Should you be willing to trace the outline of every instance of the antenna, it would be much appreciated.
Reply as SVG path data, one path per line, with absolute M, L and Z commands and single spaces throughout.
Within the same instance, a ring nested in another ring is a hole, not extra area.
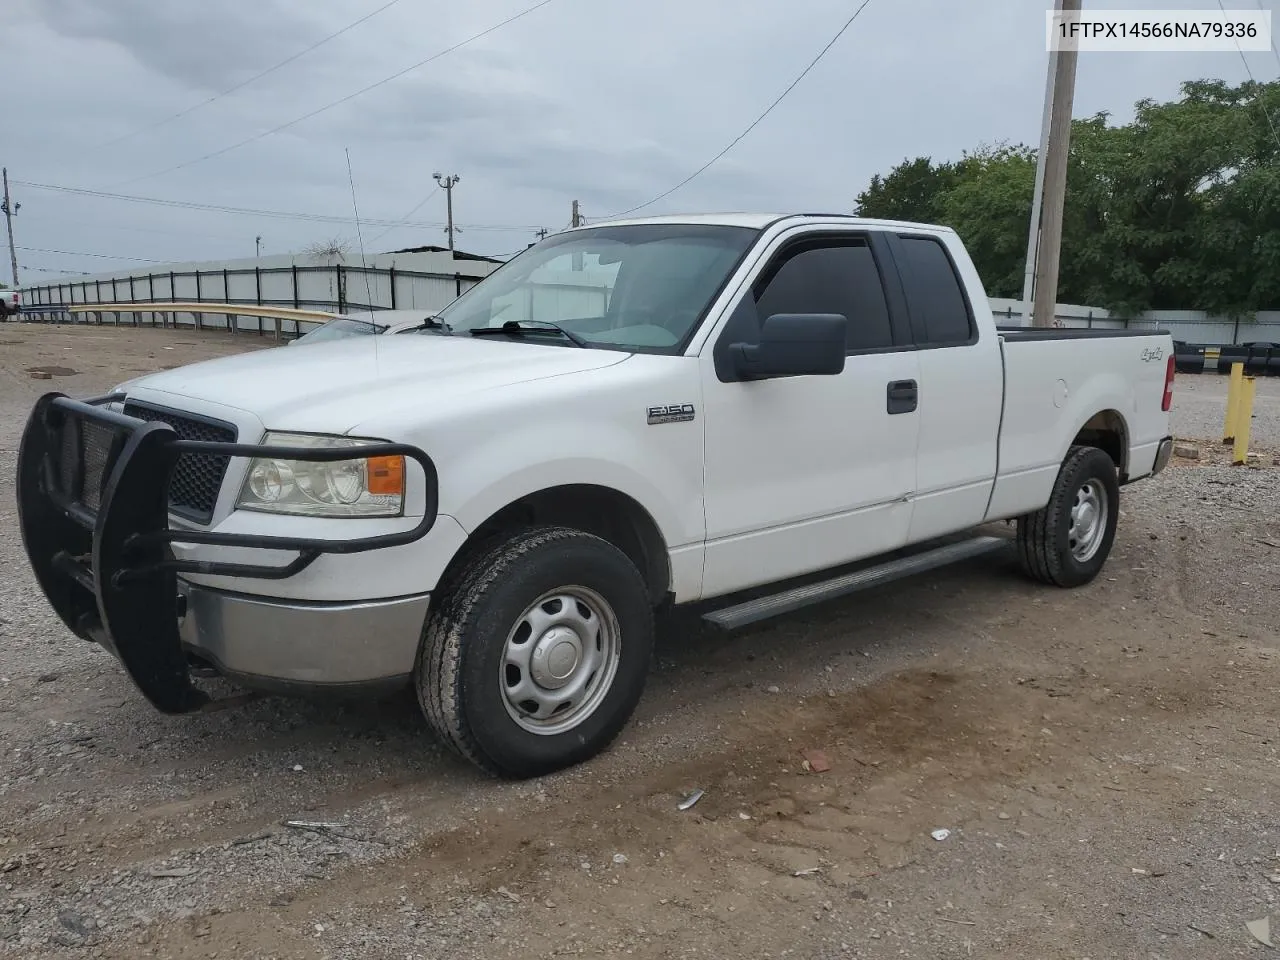
M 368 270 L 364 247 L 356 197 L 356 193 L 349 152 L 349 148 L 344 148 L 348 170 L 350 188 L 352 193 L 353 211 L 358 241 L 361 257 L 362 272 L 365 280 L 367 303 L 370 309 L 373 309 L 372 298 L 368 275 Z
M 367 304 L 372 314 L 374 308 L 370 287 L 369 274 L 363 241 L 354 181 L 350 157 L 349 148 L 344 148 L 348 170 L 348 174 L 353 206 L 353 212 L 361 258 L 361 264 L 366 290 Z M 375 331 L 373 335 L 375 367 L 377 373 L 378 355 L 378 335 L 374 322 Z

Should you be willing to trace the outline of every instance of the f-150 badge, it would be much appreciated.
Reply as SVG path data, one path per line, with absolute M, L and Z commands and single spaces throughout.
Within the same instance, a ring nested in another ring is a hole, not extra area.
M 695 409 L 693 404 L 680 404 L 653 406 L 647 409 L 647 421 L 649 425 L 683 422 L 695 420 Z

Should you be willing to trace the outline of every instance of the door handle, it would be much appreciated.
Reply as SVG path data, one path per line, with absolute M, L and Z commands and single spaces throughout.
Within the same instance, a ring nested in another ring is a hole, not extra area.
M 891 415 L 909 413 L 917 410 L 919 393 L 917 381 L 913 380 L 891 381 L 887 387 L 887 413 Z

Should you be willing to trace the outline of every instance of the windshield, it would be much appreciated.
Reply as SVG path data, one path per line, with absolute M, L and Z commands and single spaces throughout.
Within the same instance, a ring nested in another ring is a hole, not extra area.
M 758 234 L 757 230 L 739 227 L 681 224 L 641 224 L 626 226 L 602 226 L 560 235 L 535 245 L 473 287 L 440 313 L 455 335 L 511 323 L 528 325 L 510 335 L 514 339 L 570 344 L 570 340 L 545 324 L 556 324 L 595 347 L 654 353 L 677 353 L 696 327 L 709 303 Z
M 303 342 L 312 343 L 324 341 L 341 339 L 353 336 L 380 334 L 388 328 L 384 325 L 376 325 L 370 322 L 345 318 L 338 318 L 329 321 L 298 338 L 296 342 Z

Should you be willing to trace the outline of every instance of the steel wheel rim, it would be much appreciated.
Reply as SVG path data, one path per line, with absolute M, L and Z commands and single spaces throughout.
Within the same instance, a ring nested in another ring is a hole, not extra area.
M 1096 555 L 1104 539 L 1109 519 L 1109 501 L 1106 489 L 1098 479 L 1089 479 L 1077 491 L 1070 512 L 1070 523 L 1068 531 L 1068 546 L 1076 562 L 1086 563 Z
M 617 672 L 621 654 L 620 629 L 613 609 L 598 592 L 578 585 L 557 588 L 540 596 L 517 618 L 504 643 L 498 679 L 507 713 L 526 732 L 550 737 L 576 728 L 593 714 L 607 696 Z

